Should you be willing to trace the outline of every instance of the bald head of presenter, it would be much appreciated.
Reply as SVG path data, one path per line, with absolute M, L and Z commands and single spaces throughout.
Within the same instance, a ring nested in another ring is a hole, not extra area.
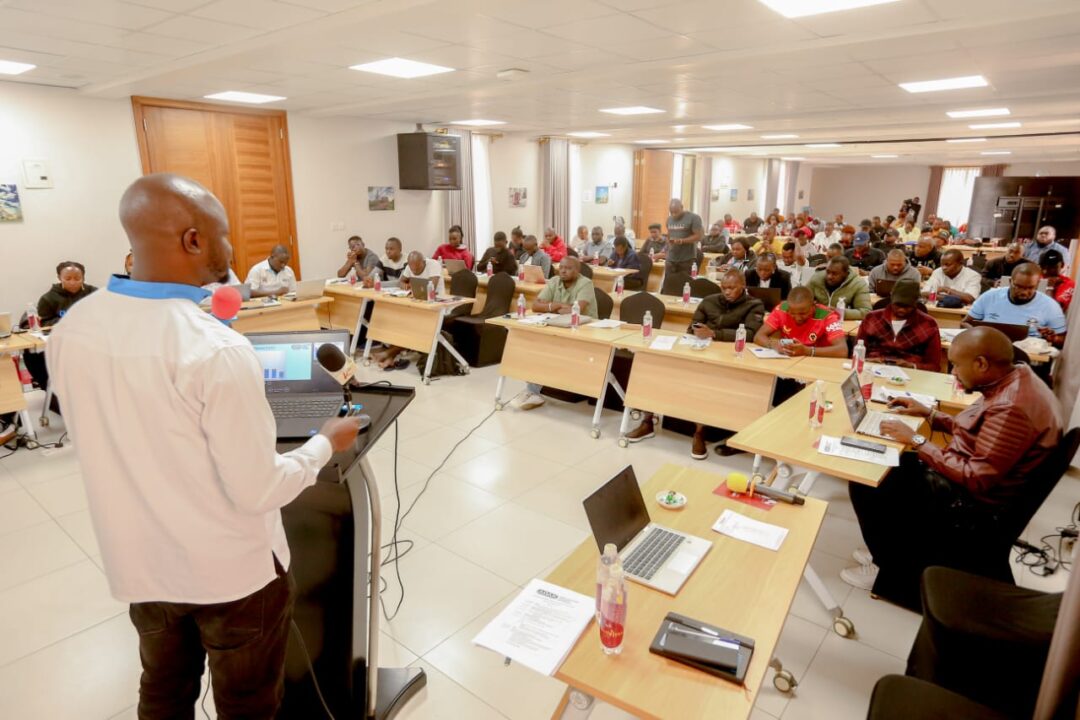
M 130 617 L 138 633 L 142 672 L 138 710 L 139 719 L 192 717 L 207 655 L 217 710 L 221 718 L 272 718 L 283 697 L 284 657 L 295 591 L 280 509 L 311 484 L 333 453 L 350 447 L 360 427 L 356 418 L 333 419 L 299 449 L 277 454 L 275 423 L 265 398 L 261 366 L 249 341 L 198 307 L 208 293 L 199 287 L 225 275 L 232 252 L 226 211 L 214 195 L 193 180 L 171 174 L 150 174 L 135 181 L 122 196 L 119 215 L 136 260 L 131 276 L 112 276 L 106 288 L 73 307 L 52 332 L 46 355 L 82 469 L 92 520 L 112 595 L 130 605 Z

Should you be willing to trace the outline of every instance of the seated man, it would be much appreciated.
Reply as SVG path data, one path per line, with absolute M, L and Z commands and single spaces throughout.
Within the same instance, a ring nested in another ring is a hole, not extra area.
M 544 232 L 544 239 L 541 246 L 545 252 L 550 258 L 552 263 L 560 263 L 563 258 L 567 256 L 567 247 L 565 242 L 557 233 L 554 228 L 549 227 Z
M 477 272 L 486 273 L 488 264 L 491 264 L 493 273 L 504 272 L 514 276 L 517 272 L 517 262 L 508 247 L 508 242 L 506 234 L 498 230 L 493 237 L 493 246 L 487 249 L 476 266 Z
M 933 238 L 928 235 L 924 235 L 919 238 L 911 257 L 911 263 L 919 272 L 923 279 L 929 278 L 933 272 L 940 266 L 941 259 L 941 255 L 936 246 Z
M 964 256 L 959 250 L 952 249 L 945 251 L 941 258 L 941 266 L 932 273 L 926 287 L 926 294 L 936 293 L 939 298 L 951 296 L 957 298 L 962 305 L 968 305 L 974 302 L 981 292 L 981 283 L 982 279 L 978 272 L 966 266 Z
M 594 226 L 591 231 L 591 236 L 578 251 L 583 262 L 587 262 L 591 264 L 605 264 L 612 251 L 612 246 L 606 241 L 603 229 L 599 226 Z
M 870 246 L 868 234 L 861 231 L 855 234 L 853 241 L 853 247 L 845 252 L 845 256 L 849 261 L 852 267 L 856 269 L 860 275 L 866 275 L 875 268 L 884 263 L 885 257 L 883 252 Z
M 473 269 L 474 265 L 474 258 L 471 252 L 467 248 L 463 246 L 463 236 L 462 227 L 455 225 L 448 230 L 448 242 L 439 246 L 432 255 L 432 259 L 441 261 L 449 259 L 455 259 L 464 261 L 466 268 Z
M 779 238 L 775 227 L 767 227 L 760 232 L 761 239 L 751 245 L 750 249 L 756 254 L 771 252 L 779 255 L 785 242 Z M 747 238 L 751 240 L 754 238 Z
M 436 295 L 442 295 L 444 282 L 441 262 L 434 259 L 426 259 L 420 251 L 413 251 L 409 253 L 406 265 L 400 275 L 399 284 L 402 289 L 410 290 L 410 281 L 414 278 L 420 278 L 427 279 L 429 283 L 435 283 Z M 408 365 L 408 361 L 403 358 L 398 358 L 405 348 L 390 345 L 385 347 L 378 351 L 372 352 L 371 356 L 377 363 L 379 367 L 385 370 L 405 369 Z
M 1026 260 L 1037 263 L 1042 254 L 1051 249 L 1060 251 L 1066 265 L 1071 265 L 1071 258 L 1067 248 L 1056 241 L 1056 229 L 1052 226 L 1044 226 L 1039 229 L 1034 240 L 1026 244 L 1023 255 Z
M 1038 263 L 1044 276 L 1048 282 L 1048 289 L 1047 294 L 1054 298 L 1062 308 L 1063 312 L 1067 313 L 1075 290 L 1075 281 L 1071 278 L 1064 274 L 1064 258 L 1060 252 L 1054 249 L 1044 251 Z
M 628 239 L 623 236 L 616 236 L 613 242 L 613 252 L 607 263 L 608 267 L 623 269 L 634 269 L 640 272 L 624 276 L 624 288 L 631 290 L 639 290 L 644 287 L 647 279 L 640 274 L 641 265 L 637 254 L 632 248 Z
M 828 221 L 824 225 L 824 229 L 816 234 L 811 243 L 813 245 L 815 253 L 824 253 L 831 244 L 839 243 L 841 234 L 836 228 L 835 223 Z
M 283 245 L 278 245 L 273 248 L 269 258 L 251 267 L 245 282 L 252 288 L 251 297 L 275 297 L 296 291 L 297 283 L 294 272 L 288 265 L 291 256 L 288 248 Z
M 722 226 L 728 233 L 739 232 L 742 230 L 742 225 L 736 220 L 733 217 L 730 213 L 725 213 Z
M 536 265 L 542 268 L 545 279 L 551 276 L 552 265 L 552 261 L 549 255 L 539 247 L 538 239 L 533 235 L 527 235 L 523 240 L 523 250 L 518 259 L 519 263 L 525 265 Z
M 337 277 L 344 278 L 351 276 L 362 282 L 371 272 L 377 266 L 379 258 L 375 253 L 367 250 L 361 236 L 351 236 L 347 242 L 348 247 L 346 261 L 337 271 Z
M 724 256 L 713 260 L 714 266 L 729 269 L 733 269 L 744 272 L 754 267 L 756 262 L 756 257 L 750 249 L 750 238 L 743 236 L 732 238 L 730 245 L 730 252 Z
M 815 273 L 808 286 L 817 303 L 835 308 L 841 299 L 845 304 L 845 311 L 842 320 L 860 320 L 872 310 L 869 289 L 856 270 L 852 269 L 846 257 L 835 257 L 828 261 L 824 272 Z
M 759 346 L 774 349 L 787 356 L 812 356 L 842 358 L 847 357 L 847 343 L 841 320 L 834 310 L 826 306 L 815 303 L 813 294 L 808 288 L 798 287 L 792 289 L 786 302 L 780 304 L 768 314 L 752 341 Z
M 778 269 L 787 273 L 790 277 L 792 286 L 807 286 L 814 273 L 814 269 L 809 266 L 806 253 L 795 242 L 789 241 L 783 245 L 781 257 L 777 264 Z
M 717 253 L 724 254 L 728 252 L 728 243 L 730 239 L 730 231 L 722 224 L 718 222 L 712 224 L 708 234 L 702 241 L 701 248 L 702 252 Z
M 921 234 L 920 228 L 916 227 L 916 222 L 910 215 L 905 221 L 903 228 L 899 233 L 901 242 L 906 243 L 912 243 L 917 242 Z
M 870 312 L 861 322 L 858 331 L 858 339 L 863 341 L 866 348 L 866 359 L 936 372 L 941 372 L 941 344 L 939 326 L 930 315 L 918 309 L 919 297 L 919 283 L 916 279 L 905 278 L 896 282 L 891 294 L 890 305 L 880 310 Z
M 1047 295 L 1037 291 L 1041 275 L 1039 268 L 1033 263 L 1026 263 L 1013 270 L 1010 287 L 992 289 L 981 295 L 971 307 L 967 319 L 1005 324 L 1028 325 L 1033 319 L 1040 335 L 1056 347 L 1062 347 L 1067 327 L 1064 313 L 1060 305 Z
M 577 229 L 575 238 L 571 242 L 571 246 L 574 251 L 581 254 L 585 245 L 589 242 L 589 228 L 585 225 L 580 225 Z
M 758 215 L 756 211 L 752 211 L 748 217 L 743 222 L 743 231 L 752 234 L 757 232 L 764 222 Z
M 567 257 L 560 263 L 558 275 L 548 280 L 545 287 L 539 294 L 532 304 L 532 312 L 547 313 L 569 314 L 576 300 L 581 316 L 596 317 L 596 302 L 595 287 L 590 279 L 580 274 L 581 263 L 577 258 Z M 517 402 L 517 406 L 523 410 L 531 410 L 544 404 L 545 400 L 540 394 L 542 386 L 534 383 L 527 383 L 525 392 Z
M 931 565 L 963 566 L 964 556 L 957 557 L 957 546 L 993 532 L 999 510 L 1023 498 L 1031 475 L 1062 439 L 1057 400 L 1047 386 L 1024 364 L 1013 365 L 1013 346 L 1004 334 L 992 328 L 976 328 L 958 335 L 948 352 L 954 375 L 967 392 L 982 392 L 982 398 L 954 417 L 904 397 L 890 404 L 905 414 L 927 418 L 931 429 L 952 436 L 946 447 L 939 447 L 898 420 L 882 422 L 882 433 L 913 448 L 877 488 L 849 483 L 849 493 L 868 551 L 856 551 L 860 566 L 841 571 L 844 581 L 913 610 L 920 609 L 920 575 Z
M 748 341 L 756 335 L 762 324 L 764 316 L 764 307 L 761 301 L 748 295 L 746 291 L 746 282 L 742 273 L 736 270 L 727 270 L 721 281 L 721 293 L 704 297 L 697 307 L 687 332 L 701 338 L 710 338 L 719 342 L 734 342 L 736 332 L 741 324 L 745 327 Z M 655 419 L 653 413 L 646 413 L 640 425 L 626 435 L 629 442 L 635 443 L 655 436 Z M 704 434 L 705 426 L 697 424 L 691 445 L 691 456 L 696 459 L 705 459 L 708 455 Z
M 397 282 L 401 276 L 407 261 L 403 255 L 401 240 L 395 237 L 389 237 L 386 242 L 384 248 L 384 254 L 379 258 L 378 269 L 381 279 L 390 282 Z
M 1004 254 L 988 260 L 983 270 L 983 277 L 993 286 L 1003 277 L 1010 278 L 1014 269 L 1028 261 L 1024 258 L 1022 246 L 1018 243 L 1010 243 L 1006 248 Z
M 900 249 L 906 247 L 902 242 L 901 244 L 899 231 L 890 227 L 889 229 L 883 229 L 880 242 L 871 242 L 871 246 L 876 248 L 887 254 L 892 248 Z
M 857 231 L 853 226 L 849 225 L 842 226 L 839 243 L 845 252 L 853 247 L 854 243 L 854 238 Z
M 785 271 L 777 269 L 777 261 L 774 255 L 768 253 L 757 257 L 754 269 L 746 270 L 746 286 L 753 288 L 775 288 L 780 290 L 782 300 L 786 300 L 791 290 L 791 277 Z
M 662 227 L 659 223 L 652 223 L 648 227 L 649 234 L 639 250 L 639 252 L 655 260 L 661 260 L 666 259 L 667 243 L 661 233 Z
M 877 283 L 883 280 L 897 282 L 902 279 L 911 279 L 918 285 L 921 281 L 921 275 L 914 267 L 909 264 L 907 256 L 902 250 L 894 248 L 888 252 L 883 263 L 871 270 L 867 281 L 872 292 L 876 293 Z

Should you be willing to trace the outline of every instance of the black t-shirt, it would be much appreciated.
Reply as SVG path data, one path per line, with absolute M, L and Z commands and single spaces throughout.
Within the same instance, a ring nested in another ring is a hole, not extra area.
M 931 253 L 923 257 L 919 257 L 914 251 L 911 253 L 910 260 L 911 264 L 916 267 L 923 266 L 933 269 L 937 269 L 940 265 L 941 255 L 939 250 L 934 249 Z

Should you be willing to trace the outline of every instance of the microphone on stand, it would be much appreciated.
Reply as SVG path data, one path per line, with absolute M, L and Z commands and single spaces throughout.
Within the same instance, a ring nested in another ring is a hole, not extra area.
M 344 354 L 338 347 L 329 343 L 320 346 L 316 352 L 316 358 L 321 368 L 337 382 L 342 386 L 344 402 L 347 409 L 346 416 L 352 416 L 357 415 L 362 406 L 353 404 L 352 393 L 352 386 L 356 383 L 354 376 L 357 368 L 355 362 Z M 368 417 L 364 427 L 371 421 Z

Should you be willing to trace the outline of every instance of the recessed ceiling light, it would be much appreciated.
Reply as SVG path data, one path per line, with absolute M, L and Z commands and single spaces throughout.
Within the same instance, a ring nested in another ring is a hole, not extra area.
M 771 140 L 786 139 L 795 139 L 799 137 L 797 134 L 783 133 L 780 134 L 764 134 L 760 136 L 763 139 Z
M 804 147 L 811 148 L 821 149 L 830 148 L 837 148 L 843 146 L 838 143 L 812 143 L 810 144 L 805 144 Z
M 898 86 L 910 93 L 920 93 L 979 87 L 984 87 L 988 85 L 988 81 L 982 75 L 974 75 L 934 80 L 902 83 Z
M 453 68 L 410 60 L 398 57 L 393 57 L 388 59 L 351 66 L 350 69 L 407 79 L 455 71 Z
M 982 108 L 980 109 L 949 111 L 946 114 L 951 118 L 957 119 L 966 118 L 1006 116 L 1011 114 L 1008 108 Z
M 949 139 L 945 141 L 948 143 L 971 143 L 984 142 L 988 139 L 984 137 L 982 138 L 959 138 Z
M 468 120 L 463 120 L 451 121 L 447 124 L 456 125 L 481 127 L 488 126 L 494 126 L 506 124 L 505 121 L 501 121 L 484 119 L 470 119 Z
M 898 158 L 898 155 L 894 154 L 880 154 L 876 155 L 871 155 L 870 158 L 881 159 L 889 159 Z
M 865 7 L 895 2 L 898 0 L 758 0 L 763 4 L 784 16 L 788 18 L 795 18 Z
M 600 112 L 618 115 L 636 115 L 661 113 L 665 112 L 664 110 L 643 106 L 631 106 L 627 107 L 620 107 L 601 109 Z
M 802 161 L 806 159 L 803 157 L 798 157 L 794 156 L 792 157 L 781 157 L 780 159 L 784 161 Z
M 969 128 L 974 129 L 994 129 L 1017 128 L 1022 126 L 1021 122 L 1001 122 L 999 123 L 987 123 L 969 124 Z
M 204 96 L 205 99 L 218 100 L 254 104 L 261 104 L 285 100 L 285 97 L 255 93 L 236 91 L 228 91 Z
M 980 153 L 980 154 L 984 156 L 1005 155 L 1011 155 L 1011 151 L 985 151 Z
M 633 141 L 637 144 L 665 144 L 671 141 L 664 139 L 644 139 L 646 140 L 641 140 Z
M 611 134 L 592 131 L 578 131 L 576 132 L 571 132 L 567 133 L 568 136 L 580 138 L 592 138 L 609 137 Z
M 715 131 L 731 131 L 752 129 L 752 126 L 738 123 L 728 123 L 726 124 L 703 125 L 702 128 Z
M 0 74 L 9 75 L 18 75 L 35 68 L 37 65 L 26 63 L 16 62 L 12 61 L 0 60 Z

